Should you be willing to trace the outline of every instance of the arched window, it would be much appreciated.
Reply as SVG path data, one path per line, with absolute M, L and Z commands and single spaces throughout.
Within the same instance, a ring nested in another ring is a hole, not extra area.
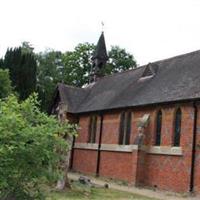
M 97 117 L 98 116 L 94 115 L 90 117 L 89 128 L 89 132 L 88 143 L 95 143 L 96 139 L 96 135 L 97 121 Z
M 122 112 L 120 118 L 119 136 L 119 144 L 124 145 L 129 145 L 130 141 L 131 125 L 131 112 Z
M 174 128 L 174 139 L 173 144 L 174 146 L 178 146 L 180 145 L 180 141 L 181 125 L 181 110 L 182 109 L 178 108 L 175 115 Z
M 162 112 L 160 109 L 157 114 L 156 123 L 156 133 L 155 144 L 156 146 L 160 146 L 161 142 L 161 136 L 162 122 Z

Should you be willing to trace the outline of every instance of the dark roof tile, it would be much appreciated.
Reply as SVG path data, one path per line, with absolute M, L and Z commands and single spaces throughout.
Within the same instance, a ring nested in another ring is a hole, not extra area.
M 70 112 L 79 113 L 102 110 L 126 107 L 136 106 L 167 102 L 193 99 L 200 98 L 200 51 L 196 51 L 194 52 L 155 62 L 150 65 L 155 70 L 156 68 L 156 75 L 149 79 L 142 81 L 138 81 L 142 76 L 147 65 L 128 71 L 104 77 L 94 84 L 93 87 L 83 88 L 74 88 L 62 85 L 61 87 L 62 99 L 68 103 L 70 108 Z

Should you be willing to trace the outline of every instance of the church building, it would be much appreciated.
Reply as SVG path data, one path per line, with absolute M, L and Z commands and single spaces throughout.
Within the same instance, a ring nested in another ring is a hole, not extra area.
M 70 167 L 72 171 L 124 181 L 131 185 L 156 188 L 164 190 L 179 192 L 195 192 L 200 193 L 200 51 L 197 51 L 155 62 L 133 69 L 107 76 L 102 76 L 101 71 L 106 65 L 108 58 L 103 32 L 99 39 L 96 49 L 92 58 L 93 62 L 93 68 L 91 72 L 90 84 L 83 88 L 78 88 L 62 84 L 58 84 L 51 109 L 52 115 L 58 109 L 63 110 L 62 114 L 71 122 L 77 122 L 80 128 L 78 137 L 74 139 L 71 152 L 71 162 Z

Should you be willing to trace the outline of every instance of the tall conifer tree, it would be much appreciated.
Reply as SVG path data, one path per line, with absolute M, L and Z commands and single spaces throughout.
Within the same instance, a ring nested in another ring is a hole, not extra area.
M 24 52 L 21 46 L 17 48 L 12 48 L 8 49 L 5 55 L 3 66 L 8 69 L 9 69 L 10 73 L 10 76 L 14 90 L 19 94 L 20 99 L 24 99 L 28 97 L 31 93 L 35 91 L 36 87 L 36 60 L 34 54 L 31 52 Z

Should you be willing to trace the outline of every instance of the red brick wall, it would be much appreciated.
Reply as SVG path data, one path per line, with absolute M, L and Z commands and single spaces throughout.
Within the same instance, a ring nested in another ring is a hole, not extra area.
M 144 164 L 144 169 L 143 180 L 141 180 L 141 184 L 143 182 L 144 185 L 152 186 L 152 187 L 156 186 L 160 189 L 169 190 L 179 192 L 187 192 L 189 191 L 190 169 L 190 165 L 187 165 L 187 163 L 183 157 L 177 156 L 155 155 L 149 155 L 146 157 L 146 161 Z
M 89 130 L 90 116 L 91 115 L 84 115 L 80 117 L 79 122 L 79 129 L 78 134 L 79 132 L 77 139 L 76 137 L 76 142 L 79 143 L 86 143 L 88 142 L 89 134 L 88 136 L 89 131 L 88 128 Z M 99 141 L 99 137 L 100 125 L 100 118 L 98 115 L 97 120 L 97 126 L 96 139 L 96 143 L 100 142 Z
M 101 152 L 100 169 L 100 176 L 118 179 L 127 181 L 128 182 L 133 182 L 133 174 L 132 170 L 133 168 L 132 157 L 132 153 L 117 152 L 103 151 Z
M 97 155 L 97 151 L 92 150 L 88 150 L 76 149 L 74 150 L 73 165 L 73 170 L 87 174 L 95 174 L 96 172 Z
M 77 139 L 76 137 L 76 142 L 83 143 L 89 142 L 88 141 L 88 136 L 89 120 L 90 120 L 89 116 L 83 116 L 79 118 L 79 133 Z
M 182 105 L 181 108 L 182 113 L 181 136 L 180 145 L 182 148 L 183 152 L 182 156 L 146 154 L 145 158 L 145 162 L 143 163 L 144 169 L 143 178 L 142 182 L 146 185 L 152 186 L 156 186 L 161 189 L 171 190 L 179 192 L 189 192 L 190 176 L 191 163 L 192 147 L 192 143 L 193 127 L 194 119 L 193 121 L 194 110 L 191 105 Z M 173 129 L 174 125 L 173 123 L 176 107 L 163 107 L 162 110 L 163 116 L 162 125 L 161 146 L 171 146 L 173 142 Z M 154 134 L 153 130 L 151 133 Z
M 115 113 L 110 113 L 106 115 L 104 115 L 103 127 L 102 142 L 102 143 L 107 144 L 118 144 L 119 127 L 120 115 L 118 112 L 113 112 Z
M 196 156 L 195 161 L 194 176 L 194 191 L 199 192 L 200 192 L 200 106 L 198 106 L 197 124 L 196 140 Z
M 100 176 L 104 176 L 124 180 L 133 183 L 138 183 L 142 185 L 152 186 L 152 187 L 156 186 L 161 189 L 170 190 L 180 192 L 188 192 L 189 190 L 192 148 L 193 127 L 194 119 L 194 109 L 192 104 L 182 104 L 180 105 L 171 105 L 167 106 L 132 109 L 132 119 L 130 144 L 133 144 L 138 132 L 137 128 L 137 124 L 140 118 L 145 114 L 150 114 L 150 122 L 148 126 L 145 130 L 145 135 L 144 144 L 148 146 L 153 146 L 155 141 L 156 121 L 156 113 L 160 108 L 162 111 L 162 123 L 161 146 L 172 146 L 173 142 L 174 126 L 174 120 L 175 112 L 178 107 L 181 107 L 182 115 L 181 138 L 180 146 L 182 147 L 183 152 L 183 156 L 152 154 L 141 152 L 138 155 L 136 150 L 132 153 L 101 151 L 100 168 Z M 118 144 L 119 130 L 120 112 L 114 112 L 104 113 L 102 140 L 102 144 Z M 97 151 L 93 150 L 85 150 L 75 149 L 74 156 L 73 169 L 85 173 L 90 173 L 94 174 L 96 169 Z M 195 172 L 195 190 L 200 192 L 200 114 L 198 120 L 197 147 L 198 147 L 196 159 Z M 88 135 L 89 116 L 85 115 L 80 117 L 79 124 L 81 128 L 79 132 L 79 136 L 76 140 L 77 143 L 87 143 Z M 96 142 L 98 143 L 100 124 L 100 116 L 98 119 Z M 139 161 L 136 160 L 139 155 Z

